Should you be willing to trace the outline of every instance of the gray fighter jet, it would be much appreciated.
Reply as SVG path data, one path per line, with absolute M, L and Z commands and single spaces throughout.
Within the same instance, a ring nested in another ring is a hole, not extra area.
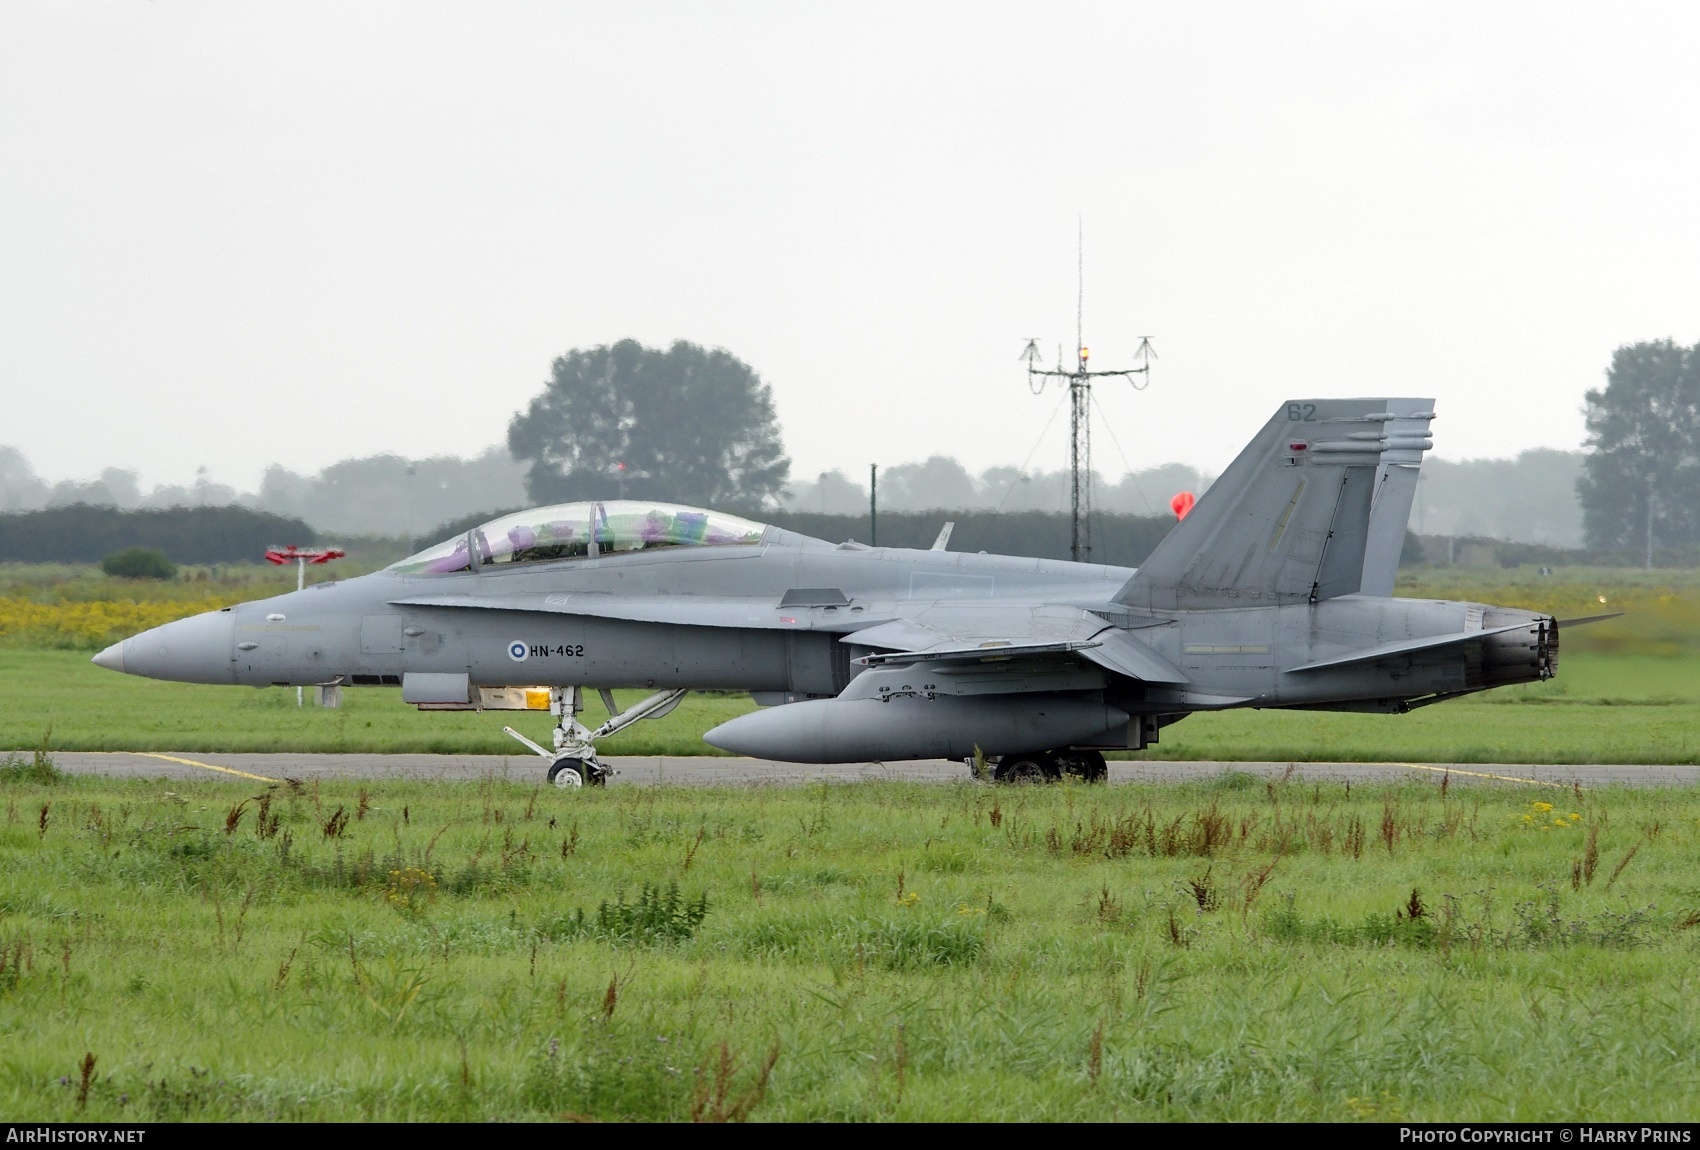
M 1105 777 L 1104 750 L 1147 747 L 1164 727 L 1196 711 L 1275 707 L 1393 714 L 1496 686 L 1549 679 L 1556 671 L 1559 623 L 1548 615 L 1485 604 L 1390 598 L 1432 412 L 1432 400 L 1373 398 L 1286 402 L 1139 569 L 945 551 L 946 532 L 931 551 L 834 544 L 714 511 L 636 501 L 583 502 L 529 510 L 492 521 L 376 573 L 172 622 L 107 648 L 93 662 L 116 671 L 175 681 L 256 685 L 393 686 L 421 709 L 548 709 L 560 717 L 549 749 L 508 730 L 549 763 L 548 778 L 561 787 L 606 780 L 594 743 L 633 722 L 667 713 L 689 689 L 747 690 L 761 707 L 705 734 L 713 746 L 766 759 L 814 763 L 950 758 L 987 762 L 1000 782 Z M 594 731 L 579 723 L 585 689 L 599 689 L 610 718 Z M 615 708 L 611 688 L 648 688 L 656 692 L 624 712 Z

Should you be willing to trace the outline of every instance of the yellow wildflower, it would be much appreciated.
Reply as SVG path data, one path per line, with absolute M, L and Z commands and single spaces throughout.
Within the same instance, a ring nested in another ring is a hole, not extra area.
M 438 886 L 435 876 L 430 872 L 414 867 L 405 867 L 398 870 L 391 870 L 384 888 L 384 898 L 391 905 L 404 913 L 422 911 L 435 894 Z
M 224 598 L 209 596 L 202 599 L 136 602 L 127 600 L 42 603 L 15 597 L 0 598 L 0 640 L 9 640 L 12 644 L 54 648 L 94 648 L 175 620 L 229 605 Z

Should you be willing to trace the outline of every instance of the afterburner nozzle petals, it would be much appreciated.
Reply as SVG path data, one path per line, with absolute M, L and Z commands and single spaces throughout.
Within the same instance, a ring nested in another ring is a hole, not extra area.
M 91 662 L 100 667 L 121 673 L 126 672 L 124 651 L 125 641 L 121 641 L 109 646 L 91 658 Z

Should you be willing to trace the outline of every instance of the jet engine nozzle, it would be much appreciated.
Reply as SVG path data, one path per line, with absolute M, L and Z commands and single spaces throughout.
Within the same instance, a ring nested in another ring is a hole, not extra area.
M 1478 645 L 1473 644 L 1466 667 L 1467 686 L 1483 688 L 1547 680 L 1556 674 L 1559 643 L 1557 622 L 1552 616 L 1513 609 L 1489 608 L 1484 612 L 1483 627 L 1488 630 L 1504 627 L 1517 628 L 1490 636 Z

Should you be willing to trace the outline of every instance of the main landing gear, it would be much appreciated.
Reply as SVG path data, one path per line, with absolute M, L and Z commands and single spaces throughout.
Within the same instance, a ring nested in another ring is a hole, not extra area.
M 566 789 L 576 789 L 585 785 L 604 786 L 617 771 L 602 764 L 597 758 L 594 743 L 644 719 L 659 718 L 673 710 L 688 692 L 684 689 L 659 692 L 620 712 L 610 690 L 602 689 L 599 693 L 609 715 L 609 719 L 593 731 L 581 724 L 576 717 L 584 710 L 583 688 L 572 686 L 551 689 L 551 713 L 560 716 L 553 734 L 554 751 L 547 750 L 511 727 L 504 727 L 505 732 L 550 762 L 546 777 L 551 784 Z
M 1102 754 L 1093 750 L 1064 750 L 1003 756 L 997 760 L 991 771 L 992 781 L 1002 784 L 1035 784 L 1052 783 L 1068 777 L 1091 783 L 1101 783 L 1107 780 L 1107 765 Z

